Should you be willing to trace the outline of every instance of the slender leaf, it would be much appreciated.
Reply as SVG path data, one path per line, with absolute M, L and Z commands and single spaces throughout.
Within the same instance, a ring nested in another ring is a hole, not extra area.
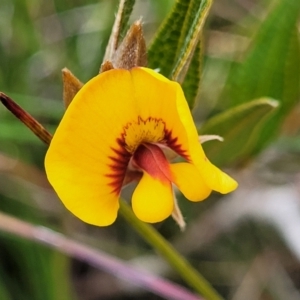
M 257 139 L 259 138 L 260 129 L 269 119 L 271 114 L 278 105 L 277 101 L 269 99 L 259 99 L 233 108 L 217 115 L 212 118 L 203 125 L 199 131 L 201 135 L 206 134 L 214 134 L 222 136 L 224 138 L 224 142 L 218 143 L 218 145 L 214 144 L 217 142 L 209 142 L 204 144 L 203 146 L 209 158 L 219 166 L 226 165 L 236 161 L 246 159 L 245 153 L 249 152 L 249 149 L 253 149 Z
M 182 86 L 185 96 L 191 110 L 193 108 L 199 91 L 200 85 L 201 74 L 202 60 L 202 47 L 201 41 L 200 41 L 197 48 L 196 49 L 190 66 Z
M 192 0 L 178 0 L 175 5 L 170 14 L 162 25 L 150 47 L 148 51 L 148 66 L 151 68 L 160 68 L 160 73 L 168 77 L 170 77 L 173 66 L 175 61 L 179 46 L 179 39 L 181 32 L 189 6 Z
M 201 73 L 201 54 L 200 41 L 203 25 L 212 2 L 211 0 L 194 0 L 186 1 L 178 0 L 171 13 L 163 25 L 151 46 L 148 53 L 148 60 L 150 68 L 159 68 L 161 73 L 170 78 L 184 84 L 182 85 L 190 108 L 193 108 L 196 97 L 198 93 Z
M 191 1 L 179 42 L 180 42 L 180 46 L 178 50 L 178 55 L 176 58 L 174 67 L 173 67 L 171 76 L 174 81 L 183 82 L 195 50 L 199 42 L 201 35 L 203 26 L 208 14 L 210 8 L 213 0 L 204 0 L 200 1 L 195 0 Z

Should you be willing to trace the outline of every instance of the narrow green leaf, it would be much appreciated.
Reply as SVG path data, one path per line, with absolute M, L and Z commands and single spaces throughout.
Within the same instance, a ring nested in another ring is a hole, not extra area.
M 191 0 L 177 0 L 170 14 L 163 23 L 154 40 L 150 46 L 148 50 L 148 66 L 154 69 L 159 68 L 161 74 L 165 75 L 166 77 L 170 77 L 172 69 L 174 65 L 175 60 L 178 49 L 181 32 L 185 19 Z
M 200 41 L 203 25 L 208 13 L 212 0 L 192 0 L 186 1 L 182 0 L 178 0 L 175 5 L 171 13 L 162 26 L 159 32 L 151 46 L 148 52 L 148 65 L 152 68 L 159 68 L 162 74 L 170 78 L 183 84 L 183 88 L 190 108 L 193 108 L 196 97 L 198 93 L 201 73 L 201 54 Z
M 199 131 L 201 135 L 208 134 L 214 134 L 219 135 L 224 138 L 224 141 L 216 145 L 216 142 L 207 142 L 202 146 L 210 159 L 219 166 L 227 165 L 233 162 L 238 162 L 247 159 L 246 153 L 253 149 L 259 136 L 261 127 L 268 121 L 274 110 L 278 106 L 278 102 L 274 100 L 266 98 L 255 100 L 230 109 L 213 117 L 202 126 Z
M 208 15 L 209 10 L 212 4 L 212 0 L 195 0 L 190 2 L 189 9 L 186 16 L 184 26 L 181 35 L 180 42 L 174 67 L 173 67 L 171 75 L 172 79 L 181 83 L 183 82 L 191 61 L 196 48 L 200 40 L 204 23 Z
M 200 85 L 201 74 L 202 60 L 202 47 L 201 41 L 200 41 L 196 49 L 191 63 L 184 81 L 182 85 L 186 99 L 191 110 L 193 108 L 199 91 Z
M 226 106 L 224 99 L 228 99 L 227 107 L 230 106 L 235 106 L 255 98 L 266 97 L 274 98 L 280 100 L 280 107 L 264 125 L 261 129 L 260 136 L 257 140 L 257 144 L 252 148 L 252 155 L 256 154 L 264 148 L 278 132 L 283 121 L 286 116 L 298 101 L 300 94 L 299 88 L 300 76 L 300 51 L 297 27 L 297 23 L 300 11 L 300 0 L 280 0 L 261 25 L 242 63 L 233 67 L 229 75 L 226 89 L 221 98 L 224 106 Z

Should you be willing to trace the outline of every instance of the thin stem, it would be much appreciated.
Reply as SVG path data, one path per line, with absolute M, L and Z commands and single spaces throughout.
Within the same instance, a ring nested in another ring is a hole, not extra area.
M 215 290 L 206 279 L 189 264 L 187 260 L 180 255 L 171 244 L 166 241 L 153 227 L 139 220 L 134 214 L 129 206 L 125 201 L 121 199 L 120 202 L 120 213 L 140 235 L 164 257 L 169 263 L 181 276 L 187 283 L 208 300 L 219 300 L 223 299 Z
M 46 144 L 49 145 L 52 138 L 51 134 L 35 119 L 29 114 L 24 110 L 9 97 L 5 94 L 1 92 L 0 93 L 0 102 L 2 102 L 5 107 L 10 111 L 22 122 L 41 140 Z

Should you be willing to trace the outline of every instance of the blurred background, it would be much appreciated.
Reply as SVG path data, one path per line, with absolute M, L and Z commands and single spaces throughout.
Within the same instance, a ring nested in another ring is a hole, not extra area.
M 208 154 L 217 152 L 222 167 L 240 182 L 240 188 L 231 195 L 225 197 L 215 194 L 202 203 L 190 203 L 179 196 L 179 203 L 187 224 L 186 232 L 181 232 L 172 218 L 155 226 L 209 281 L 227 299 L 239 300 L 272 299 L 300 299 L 300 110 L 299 89 L 294 106 L 287 114 L 271 142 L 247 159 L 226 160 L 228 153 L 218 152 L 219 142 L 211 142 L 207 149 Z M 68 67 L 83 83 L 96 75 L 99 69 L 117 9 L 118 0 L 0 0 L 0 90 L 6 93 L 53 133 L 63 114 L 61 68 Z M 50 187 L 45 176 L 43 164 L 46 146 L 8 112 L 4 107 L 0 107 L 0 210 L 23 220 L 49 227 L 75 239 L 184 285 L 180 279 L 133 230 L 121 217 L 109 228 L 98 228 L 84 224 L 66 211 Z M 47 248 L 0 231 L 0 300 L 76 299 L 81 300 L 116 299 L 160 299 L 159 297 L 119 280 L 84 263 L 65 256 Z M 230 101 L 224 94 L 231 67 L 241 61 L 252 44 L 256 31 L 278 1 L 266 0 L 215 0 L 204 31 L 204 56 L 201 86 L 197 103 L 193 112 L 199 127 L 211 116 L 225 109 Z M 130 21 L 143 18 L 145 36 L 148 44 L 172 7 L 174 0 L 138 0 Z M 291 78 L 300 78 L 291 74 Z

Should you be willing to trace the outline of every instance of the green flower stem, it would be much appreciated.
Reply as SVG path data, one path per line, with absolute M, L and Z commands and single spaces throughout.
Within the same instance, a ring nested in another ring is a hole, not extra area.
M 120 213 L 140 235 L 164 257 L 168 262 L 181 276 L 184 280 L 200 294 L 208 300 L 219 300 L 223 299 L 215 290 L 205 278 L 199 273 L 188 263 L 186 259 L 181 256 L 170 243 L 163 238 L 153 227 L 139 220 L 134 214 L 129 206 L 125 201 L 121 199 L 120 202 Z

